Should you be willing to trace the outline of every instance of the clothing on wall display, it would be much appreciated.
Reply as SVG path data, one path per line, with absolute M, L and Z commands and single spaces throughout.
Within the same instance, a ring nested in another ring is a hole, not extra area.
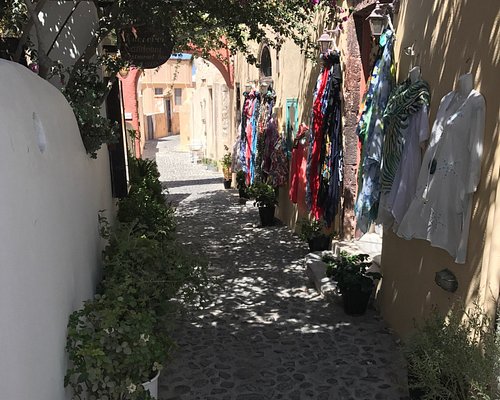
M 307 136 L 309 132 L 309 128 L 303 123 L 299 128 L 297 135 L 294 141 L 292 152 L 292 158 L 290 172 L 290 177 L 289 198 L 295 205 L 298 201 L 298 195 L 300 184 L 300 182 L 306 182 L 307 156 L 308 143 L 307 142 Z
M 311 128 L 309 134 L 309 148 L 306 172 L 307 177 L 306 194 L 307 205 L 313 217 L 318 220 L 324 218 L 326 225 L 330 226 L 339 209 L 343 170 L 341 103 L 341 96 L 340 96 L 342 77 L 340 65 L 340 54 L 336 51 L 332 51 L 324 55 L 323 62 L 323 68 L 318 78 L 314 94 L 313 107 L 311 118 Z
M 238 168 L 235 172 L 241 169 L 245 173 L 246 184 L 250 185 L 256 181 L 269 181 L 276 187 L 284 185 L 288 179 L 288 161 L 282 138 L 279 136 L 276 118 L 273 112 L 276 96 L 275 92 L 270 85 L 266 92 L 262 94 L 254 90 L 243 93 L 245 98 L 242 111 L 240 131 L 240 136 L 234 145 L 239 147 L 238 156 L 238 161 L 233 164 Z
M 451 92 L 442 98 L 432 130 L 430 142 L 423 159 L 417 183 L 416 193 L 396 233 L 406 239 L 417 238 L 427 240 L 434 246 L 445 250 L 454 257 L 456 263 L 465 263 L 472 206 L 472 198 L 480 179 L 481 161 L 483 142 L 485 111 L 485 102 L 483 96 L 472 88 L 472 77 L 468 74 L 460 78 L 459 89 Z
M 380 55 L 374 66 L 369 80 L 368 89 L 365 99 L 363 109 L 357 131 L 362 148 L 358 177 L 358 193 L 355 208 L 358 228 L 363 232 L 367 232 L 371 223 L 377 219 L 380 194 L 380 176 L 382 157 L 383 135 L 383 114 L 395 82 L 393 53 L 394 35 L 390 29 L 386 29 L 379 42 L 380 46 Z
M 389 226 L 394 223 L 394 229 L 399 225 L 410 204 L 416 189 L 418 173 L 421 166 L 422 145 L 429 139 L 429 131 L 428 108 L 430 101 L 430 93 L 428 84 L 419 79 L 414 82 L 408 79 L 396 88 L 391 95 L 384 113 L 384 136 L 381 179 L 380 183 L 381 189 L 380 201 L 377 222 Z

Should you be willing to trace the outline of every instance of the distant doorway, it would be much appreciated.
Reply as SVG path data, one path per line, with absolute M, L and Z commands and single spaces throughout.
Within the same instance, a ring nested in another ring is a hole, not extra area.
M 171 104 L 171 100 L 166 98 L 165 103 L 166 125 L 167 125 L 167 135 L 173 134 L 172 133 L 172 117 Z

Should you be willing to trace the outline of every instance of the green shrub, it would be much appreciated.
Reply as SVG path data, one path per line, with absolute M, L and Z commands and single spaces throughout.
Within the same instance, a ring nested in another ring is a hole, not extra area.
M 66 348 L 71 364 L 65 378 L 65 385 L 73 388 L 73 399 L 103 400 L 146 400 L 151 398 L 141 384 L 149 380 L 161 367 L 160 363 L 165 360 L 172 345 L 166 330 L 177 310 L 181 299 L 187 304 L 196 304 L 205 300 L 209 283 L 206 271 L 207 263 L 184 251 L 173 236 L 174 226 L 173 209 L 164 203 L 158 171 L 155 162 L 131 159 L 131 189 L 128 196 L 119 202 L 118 221 L 112 228 L 103 216 L 99 215 L 101 235 L 109 241 L 103 253 L 103 278 L 98 287 L 98 295 L 70 316 Z
M 68 335 L 66 347 L 71 365 L 65 377 L 65 386 L 70 386 L 73 391 L 73 398 L 85 398 L 89 400 L 114 399 L 143 400 L 151 398 L 141 384 L 151 379 L 162 367 L 161 362 L 166 359 L 172 345 L 166 336 L 157 334 L 154 329 L 156 320 L 153 312 L 131 308 L 123 298 L 113 299 L 97 295 L 94 300 L 86 302 L 83 308 L 72 313 L 68 325 Z M 81 397 L 86 392 L 88 397 Z
M 498 399 L 500 394 L 493 383 L 498 375 L 499 369 L 500 349 L 498 337 L 488 319 L 478 306 L 469 311 L 457 306 L 452 309 L 446 318 L 435 311 L 430 315 L 407 342 L 405 346 L 405 353 L 408 364 L 409 387 L 412 392 L 418 394 L 419 398 L 425 400 L 437 399 L 448 400 L 465 400 L 474 399 L 491 400 Z
M 278 199 L 277 194 L 275 188 L 271 185 L 264 182 L 255 182 L 249 187 L 247 192 L 251 198 L 255 199 L 255 205 L 259 207 L 269 207 L 274 206 L 278 204 Z

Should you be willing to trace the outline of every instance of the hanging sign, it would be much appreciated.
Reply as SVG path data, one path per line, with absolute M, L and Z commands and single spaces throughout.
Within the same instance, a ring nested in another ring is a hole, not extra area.
M 132 64 L 146 69 L 159 67 L 169 59 L 172 53 L 173 45 L 173 41 L 169 31 L 167 30 L 160 31 L 152 29 L 148 26 L 142 25 L 121 30 L 118 41 L 121 57 Z

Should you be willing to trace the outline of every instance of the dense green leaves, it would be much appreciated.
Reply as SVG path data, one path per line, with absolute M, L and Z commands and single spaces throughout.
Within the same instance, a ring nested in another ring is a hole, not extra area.
M 101 215 L 101 233 L 109 241 L 103 253 L 103 276 L 98 288 L 98 294 L 70 316 L 66 349 L 71 362 L 64 383 L 73 389 L 73 399 L 146 400 L 150 398 L 141 384 L 147 381 L 161 369 L 161 365 L 167 358 L 172 345 L 167 330 L 173 324 L 180 304 L 200 305 L 205 300 L 209 281 L 206 272 L 207 263 L 185 252 L 173 235 L 174 225 L 172 208 L 166 205 L 162 194 L 157 165 L 151 161 L 131 158 L 131 187 L 130 202 L 120 202 L 120 212 L 123 206 L 131 207 L 135 202 L 135 214 L 129 209 L 127 213 L 119 214 L 119 221 L 112 228 Z
M 349 254 L 345 251 L 341 252 L 339 257 L 326 256 L 323 260 L 328 263 L 326 275 L 336 282 L 338 288 L 341 293 L 345 293 L 348 289 L 357 288 L 364 292 L 370 292 L 373 288 L 373 279 L 379 279 L 383 276 L 379 273 L 366 271 L 370 268 L 371 264 L 368 260 L 369 256 L 366 254 Z

